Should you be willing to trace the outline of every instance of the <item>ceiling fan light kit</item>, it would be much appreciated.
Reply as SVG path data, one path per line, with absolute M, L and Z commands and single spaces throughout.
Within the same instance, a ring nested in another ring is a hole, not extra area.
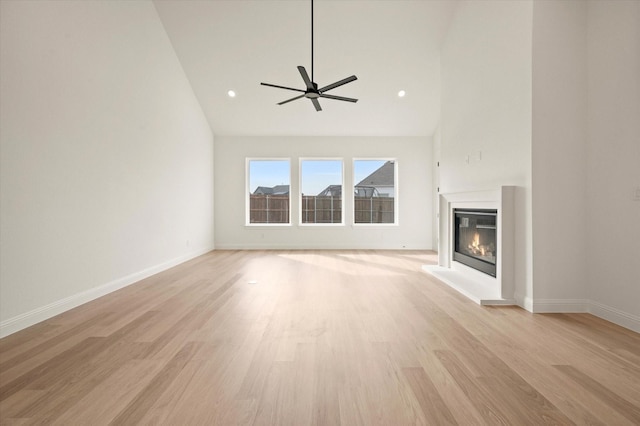
M 314 54 L 313 31 L 313 0 L 311 0 L 311 79 L 303 66 L 297 66 L 298 70 L 306 86 L 305 90 L 288 87 L 266 83 L 261 83 L 261 85 L 300 92 L 302 94 L 278 103 L 279 106 L 295 100 L 303 98 L 310 99 L 317 112 L 322 110 L 318 99 L 323 98 L 356 103 L 357 99 L 345 97 L 326 94 L 325 92 L 341 86 L 350 82 L 357 80 L 357 77 L 354 75 L 320 88 L 313 80 L 314 71 Z

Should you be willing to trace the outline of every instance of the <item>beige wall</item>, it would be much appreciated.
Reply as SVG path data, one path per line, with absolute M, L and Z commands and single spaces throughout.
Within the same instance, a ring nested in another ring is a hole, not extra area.
M 443 94 L 440 133 L 440 187 L 443 192 L 468 191 L 506 184 L 518 185 L 524 189 L 524 222 L 517 226 L 517 298 L 526 308 L 536 312 L 590 312 L 640 332 L 640 275 L 637 264 L 640 254 L 640 200 L 634 200 L 635 190 L 640 184 L 640 2 L 624 0 L 573 2 L 535 0 L 516 2 L 460 2 L 443 47 Z
M 533 158 L 533 183 L 534 287 L 534 311 L 584 311 L 587 294 L 586 241 L 585 233 L 587 222 L 586 206 L 587 182 L 587 46 L 586 30 L 587 2 L 566 2 L 536 1 L 534 5 L 533 24 Z
M 539 312 L 588 311 L 635 330 L 640 330 L 640 275 L 636 266 L 640 255 L 640 200 L 634 201 L 634 188 L 640 185 L 640 39 L 640 3 L 631 1 L 553 2 L 537 1 L 534 5 L 534 42 L 533 46 L 534 76 L 533 154 L 534 198 L 534 310 Z
M 458 6 L 442 48 L 442 114 L 440 130 L 440 193 L 449 193 L 499 189 L 503 185 L 516 185 L 515 264 L 515 298 L 524 306 L 532 298 L 531 257 L 531 28 L 532 3 L 528 1 L 509 2 L 499 1 L 461 1 Z
M 213 135 L 177 59 L 151 2 L 2 1 L 0 19 L 1 166 L 0 333 L 5 335 L 213 248 Z
M 217 248 L 337 248 L 432 249 L 432 183 L 431 162 L 432 148 L 430 138 L 412 137 L 229 137 L 217 136 L 215 148 L 215 179 L 216 205 L 215 242 Z M 352 198 L 345 198 L 345 226 L 302 226 L 298 224 L 299 158 L 342 158 L 344 162 L 344 177 L 346 189 L 353 184 L 352 173 L 352 162 L 354 158 L 393 158 L 397 160 L 398 174 L 397 190 L 399 206 L 398 225 L 353 226 L 351 212 Z M 247 192 L 245 180 L 245 161 L 247 157 L 267 157 L 290 158 L 292 167 L 291 187 L 292 192 L 291 227 L 245 227 L 245 196 Z
M 631 327 L 640 333 L 640 270 L 638 264 L 640 257 L 640 199 L 634 199 L 635 188 L 640 187 L 640 1 L 590 1 L 588 12 L 588 144 L 587 148 L 588 212 L 584 236 L 589 287 L 588 297 L 592 302 L 592 311 L 599 315 Z

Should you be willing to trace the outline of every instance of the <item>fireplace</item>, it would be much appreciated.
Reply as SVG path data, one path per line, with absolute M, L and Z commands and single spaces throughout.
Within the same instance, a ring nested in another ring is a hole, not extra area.
M 454 232 L 454 241 L 453 260 L 454 260 L 496 278 L 497 264 L 497 210 L 487 209 L 464 209 L 453 209 L 455 219 Z
M 424 265 L 423 269 L 445 283 L 481 305 L 516 305 L 515 290 L 515 225 L 516 207 L 524 212 L 524 208 L 516 198 L 517 186 L 501 186 L 495 189 L 467 192 L 440 193 L 438 200 L 438 265 Z

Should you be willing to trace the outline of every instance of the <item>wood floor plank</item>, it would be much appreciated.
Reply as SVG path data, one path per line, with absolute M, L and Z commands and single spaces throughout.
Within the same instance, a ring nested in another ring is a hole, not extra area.
M 45 340 L 29 349 L 17 354 L 11 358 L 4 360 L 0 363 L 0 371 L 6 371 L 21 363 L 26 361 L 36 356 L 42 352 L 71 339 L 75 338 L 98 323 L 103 322 L 106 318 L 99 316 L 94 316 L 93 318 L 89 318 L 78 324 L 70 328 L 64 332 L 49 339 Z M 111 315 L 116 315 L 112 313 Z
M 505 407 L 497 399 L 502 395 L 492 395 L 491 389 L 487 388 L 485 383 L 475 378 L 473 374 L 469 371 L 453 352 L 449 351 L 436 351 L 436 354 L 444 366 L 454 378 L 472 404 L 476 407 L 485 422 L 496 425 L 511 425 L 510 417 L 502 411 Z
M 490 425 L 492 424 L 484 420 L 480 412 L 467 396 L 465 389 L 459 386 L 455 379 L 449 372 L 437 357 L 437 351 L 443 350 L 439 348 L 422 347 L 420 351 L 420 359 L 421 365 L 437 390 L 440 397 L 449 408 L 456 422 L 461 425 L 473 424 L 476 425 Z
M 312 425 L 323 425 L 332 426 L 341 424 L 338 391 L 343 381 L 344 376 L 340 374 L 340 369 L 334 367 L 337 365 L 332 348 L 326 338 L 317 341 L 315 363 L 313 367 L 314 380 L 315 384 L 313 407 Z
M 149 380 L 159 373 L 163 365 L 160 361 L 152 360 L 132 360 L 124 364 L 104 381 L 95 387 L 50 424 L 63 426 L 74 424 L 92 424 L 98 419 L 105 423 L 109 422 L 117 416 L 122 410 L 147 384 Z M 103 401 L 98 407 L 93 404 L 95 400 Z M 103 395 L 111 395 L 107 400 Z
M 412 425 L 453 424 L 468 425 L 529 424 L 640 425 L 640 335 L 587 314 L 541 315 L 510 307 L 481 307 L 422 271 L 422 265 L 438 260 L 433 252 L 369 250 L 231 250 L 212 252 L 0 340 L 0 424 L 65 424 L 350 425 Z
M 371 412 L 368 407 L 370 405 L 366 398 L 366 391 L 360 386 L 348 386 L 340 389 L 338 397 L 340 408 L 340 417 L 343 425 L 364 426 L 376 424 L 371 417 Z
M 625 398 L 613 392 L 576 368 L 569 365 L 558 365 L 557 369 L 568 376 L 580 385 L 584 389 L 597 397 L 608 405 L 614 408 L 614 410 L 636 424 L 640 424 L 640 408 L 635 404 L 630 402 Z
M 1 419 L 15 418 L 14 419 L 19 418 L 19 413 L 23 411 L 27 407 L 36 401 L 39 400 L 46 391 L 42 390 L 30 390 L 21 390 L 5 399 L 0 402 L 0 413 L 2 414 Z
M 77 327 L 70 327 L 77 331 L 73 333 L 61 333 L 60 339 L 53 337 L 44 341 L 25 350 L 22 357 L 19 352 L 11 358 L 7 359 L 0 368 L 0 387 L 30 372 L 45 362 L 78 345 L 87 339 L 93 337 L 101 337 L 101 326 L 93 323 L 90 317 L 87 322 L 90 326 L 85 327 L 81 324 Z
M 120 424 L 136 424 L 147 413 L 149 409 L 162 393 L 166 391 L 167 386 L 175 379 L 198 349 L 198 345 L 194 343 L 189 343 L 168 362 L 163 368 L 136 396 L 109 424 L 119 425 Z
M 87 389 L 92 389 L 108 379 L 122 364 L 139 355 L 144 346 L 136 343 L 130 344 L 123 338 L 130 332 L 135 332 L 136 329 L 155 317 L 156 312 L 148 312 L 110 336 L 102 338 L 90 338 L 63 354 L 64 362 L 44 363 L 44 370 L 38 369 L 38 377 L 31 380 L 27 388 L 44 389 L 48 390 L 41 397 L 18 413 L 19 417 L 30 417 L 38 419 L 37 424 L 50 424 L 85 396 Z M 65 395 L 62 399 L 58 395 Z
M 208 386 L 215 389 L 220 385 L 209 373 L 206 368 L 207 361 L 200 359 L 194 359 L 198 356 L 196 352 L 175 376 L 171 382 L 167 382 L 164 390 L 151 405 L 147 405 L 147 409 L 135 423 L 159 425 L 168 424 L 212 424 L 213 413 L 208 408 L 215 406 L 215 402 L 209 398 L 205 388 L 198 386 L 198 376 L 206 372 L 208 379 Z M 179 413 L 179 418 L 174 418 L 174 412 Z
M 433 383 L 422 368 L 412 367 L 412 368 L 402 368 L 403 373 L 420 405 L 427 424 L 450 425 L 458 425 L 449 408 L 440 395 Z

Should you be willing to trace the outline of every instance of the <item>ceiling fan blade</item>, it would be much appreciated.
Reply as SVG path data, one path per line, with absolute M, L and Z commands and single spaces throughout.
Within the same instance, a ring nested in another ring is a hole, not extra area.
M 317 98 L 312 98 L 311 100 L 317 112 L 318 111 L 322 111 L 322 109 L 319 102 Z
M 305 96 L 304 94 L 297 96 L 287 100 L 283 101 L 279 103 L 278 104 L 278 105 L 282 105 L 289 102 L 299 99 Z
M 315 90 L 313 83 L 309 77 L 307 73 L 305 68 L 303 66 L 299 66 L 297 67 L 301 75 L 306 86 L 309 90 Z
M 278 88 L 283 89 L 291 90 L 305 93 L 307 92 L 304 90 L 293 88 L 282 86 L 266 83 L 260 83 L 261 85 Z
M 317 90 L 321 93 L 335 88 L 348 83 L 352 81 L 357 80 L 357 77 L 353 75 L 344 79 Z
M 358 101 L 358 99 L 331 95 L 323 94 L 318 95 L 322 98 L 332 99 L 337 100 L 352 102 L 354 103 Z

